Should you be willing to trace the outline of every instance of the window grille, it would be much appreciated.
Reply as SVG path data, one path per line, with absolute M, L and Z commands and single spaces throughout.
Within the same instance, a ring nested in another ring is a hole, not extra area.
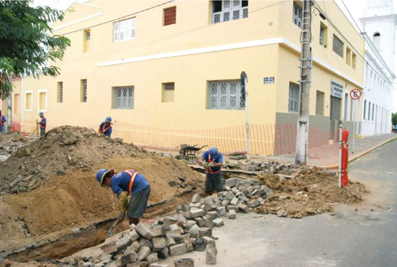
M 58 82 L 58 91 L 59 89 L 58 94 L 58 101 L 59 103 L 63 103 L 63 82 Z
M 174 98 L 175 84 L 173 83 L 163 83 L 162 86 L 162 102 L 174 102 Z
M 290 83 L 289 90 L 289 94 L 288 111 L 291 112 L 298 112 L 299 104 L 299 86 L 298 84 Z
M 136 18 L 132 18 L 120 21 L 114 23 L 114 43 L 119 42 L 126 41 L 132 39 L 134 39 L 136 34 Z
M 316 115 L 320 115 L 323 116 L 324 114 L 324 93 L 319 91 L 317 91 L 316 94 Z
M 232 80 L 228 81 L 209 81 L 209 98 L 208 107 L 209 109 L 232 110 L 239 110 L 245 108 L 245 95 L 242 89 L 240 80 Z
M 248 16 L 248 1 L 242 0 L 221 0 L 217 1 L 213 1 L 213 23 L 227 22 L 228 21 L 232 20 L 236 20 L 249 17 Z
M 89 41 L 90 39 L 90 31 L 86 31 L 85 35 L 86 39 L 86 41 Z
M 82 102 L 87 102 L 87 80 L 82 80 Z
M 341 57 L 343 58 L 343 54 L 344 46 L 343 42 L 337 37 L 334 34 L 333 37 L 333 51 Z
M 294 24 L 298 26 L 298 27 L 302 27 L 302 9 L 298 4 L 294 3 L 293 6 L 293 20 Z
M 134 86 L 130 86 L 126 87 L 114 87 L 114 100 L 115 98 L 114 107 L 116 109 L 134 109 Z
M 164 26 L 175 24 L 176 24 L 176 7 L 170 7 L 172 8 L 168 8 L 164 9 Z

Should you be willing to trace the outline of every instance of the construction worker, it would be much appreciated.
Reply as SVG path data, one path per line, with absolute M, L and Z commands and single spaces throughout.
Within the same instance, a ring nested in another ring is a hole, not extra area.
M 200 164 L 204 167 L 206 174 L 206 179 L 205 192 L 208 196 L 215 192 L 219 192 L 223 191 L 223 185 L 221 168 L 223 164 L 223 154 L 219 153 L 217 147 L 212 147 L 207 151 L 205 151 L 199 161 Z
M 120 200 L 120 209 L 119 222 L 123 221 L 126 211 L 129 218 L 129 223 L 137 225 L 139 223 L 139 219 L 145 212 L 150 193 L 150 185 L 143 175 L 131 170 L 127 170 L 117 173 L 112 169 L 102 169 L 97 172 L 96 178 L 102 186 L 110 187 L 114 193 Z M 131 195 L 129 203 L 128 202 L 128 196 Z
M 2 116 L 2 112 L 0 109 L 0 133 L 2 134 L 6 134 L 5 128 L 6 118 L 3 114 Z
M 40 129 L 40 137 L 44 137 L 45 136 L 46 128 L 47 121 L 45 117 L 44 118 L 44 113 L 42 112 L 40 112 L 39 115 L 41 119 L 41 121 L 37 123 L 39 125 Z
M 105 121 L 100 124 L 98 132 L 100 134 L 104 134 L 106 136 L 111 137 L 112 131 L 112 125 L 111 121 L 112 121 L 111 117 L 107 117 Z

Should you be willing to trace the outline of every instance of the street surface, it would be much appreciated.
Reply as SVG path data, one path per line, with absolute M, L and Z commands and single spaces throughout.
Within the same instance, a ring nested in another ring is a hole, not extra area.
M 365 203 L 357 206 L 341 205 L 337 206 L 334 213 L 330 213 L 298 219 L 280 218 L 274 215 L 258 215 L 253 213 L 244 215 L 239 212 L 236 220 L 224 219 L 225 226 L 213 230 L 213 235 L 220 239 L 216 241 L 218 253 L 216 266 L 279 266 L 366 266 L 370 267 L 381 266 L 397 266 L 397 193 L 397 140 L 379 148 L 356 161 L 351 164 L 349 178 L 364 183 L 371 192 L 367 197 Z M 173 265 L 173 261 L 180 258 L 193 258 L 196 266 L 205 266 L 205 252 L 194 252 L 177 257 L 173 257 L 163 262 Z

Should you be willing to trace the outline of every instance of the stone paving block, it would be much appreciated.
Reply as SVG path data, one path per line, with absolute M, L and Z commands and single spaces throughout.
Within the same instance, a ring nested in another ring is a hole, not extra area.
M 162 259 L 167 259 L 169 256 L 169 249 L 170 248 L 166 247 L 164 248 L 158 252 L 158 257 Z
M 200 228 L 196 225 L 195 225 L 189 230 L 189 234 L 193 237 L 197 237 L 199 236 Z
M 132 242 L 129 235 L 125 235 L 125 236 L 121 238 L 117 241 L 116 242 L 115 244 L 117 248 L 119 251 L 123 249 L 124 249 L 129 246 Z
M 247 203 L 248 207 L 253 208 L 254 208 L 260 205 L 259 201 L 256 199 L 254 199 L 252 200 Z
M 195 194 L 192 199 L 192 203 L 199 203 L 201 200 L 201 198 L 199 194 Z
M 133 242 L 139 239 L 140 236 L 139 235 L 136 231 L 137 230 L 132 230 L 134 231 L 131 231 L 129 235 L 130 235 L 130 240 Z
M 227 200 L 223 200 L 221 203 L 222 206 L 225 207 L 229 205 L 230 201 L 231 200 L 225 199 Z M 234 199 L 234 194 L 233 197 Z
M 235 195 L 239 193 L 242 193 L 236 188 L 232 188 L 231 192 Z
M 197 225 L 197 222 L 194 220 L 188 220 L 186 224 L 188 230 L 189 230 L 195 225 Z
M 198 217 L 194 219 L 196 220 L 194 221 L 196 221 L 198 226 L 201 227 L 205 226 L 205 223 L 203 219 L 204 218 Z
M 187 234 L 182 236 L 182 240 L 186 247 L 186 251 L 188 252 L 193 250 L 193 245 L 191 241 L 190 236 L 191 235 Z
M 229 219 L 236 219 L 236 211 L 234 210 L 230 210 L 228 216 Z
M 166 235 L 168 238 L 172 238 L 173 239 L 177 242 L 180 242 L 182 238 L 182 236 L 180 230 L 172 230 L 174 231 L 170 231 L 166 233 Z
M 150 247 L 148 248 L 153 249 L 153 245 L 151 241 L 147 239 L 143 238 L 140 238 L 139 241 L 140 245 L 143 246 Z
M 150 248 L 146 246 L 143 246 L 139 249 L 138 254 L 138 260 L 141 261 L 146 259 L 147 257 L 151 252 Z
M 240 211 L 244 213 L 248 213 L 249 211 L 249 207 L 247 205 L 242 204 L 238 205 L 239 210 L 238 208 L 238 211 Z
M 218 206 L 217 211 L 220 217 L 222 217 L 226 215 L 226 208 L 224 207 L 219 207 Z
M 206 264 L 209 265 L 215 265 L 216 263 L 217 250 L 215 246 L 211 244 L 208 244 L 206 247 Z
M 209 244 L 211 244 L 215 246 L 216 246 L 216 241 L 210 237 L 206 236 L 205 236 L 203 237 L 202 237 L 205 243 L 205 246 Z
M 235 205 L 233 206 L 237 205 L 239 199 L 236 197 L 235 197 L 231 200 L 230 205 Z
M 117 253 L 118 249 L 115 243 L 117 242 L 112 242 L 110 243 L 109 243 L 105 245 L 101 246 L 101 249 L 105 252 L 109 254 Z
M 204 237 L 200 237 L 196 238 L 193 242 L 193 247 L 194 251 L 204 251 L 206 246 L 206 243 Z
M 147 228 L 149 228 L 153 235 L 153 237 L 158 237 L 163 235 L 162 226 L 157 224 L 151 224 L 153 225 L 149 225 L 151 226 Z
M 136 252 L 132 251 L 130 251 L 130 252 L 126 254 L 125 252 L 121 258 L 121 261 L 123 265 L 127 265 L 129 263 L 133 263 L 137 262 L 138 258 L 138 256 Z
M 134 241 L 127 249 L 127 250 L 131 249 L 136 252 L 139 251 L 139 250 L 141 246 L 141 245 L 138 241 Z
M 181 205 L 176 209 L 179 210 L 183 212 L 189 212 L 190 210 L 190 206 L 186 204 L 183 204 Z
M 219 215 L 217 211 L 210 211 L 206 213 L 208 214 L 206 215 L 210 215 L 212 219 L 213 220 L 219 218 Z
M 168 245 L 167 244 L 167 243 L 164 237 L 154 237 L 152 240 L 153 245 L 153 249 L 155 252 L 159 251 Z
M 154 263 L 158 261 L 158 254 L 156 253 L 152 253 L 147 256 L 147 261 L 149 265 L 152 263 Z
M 136 226 L 136 230 L 139 234 L 147 239 L 152 239 L 153 235 L 153 234 L 148 227 L 147 227 L 142 223 L 141 222 Z
M 210 215 L 205 215 L 203 218 L 205 226 L 206 227 L 212 228 L 213 226 L 212 220 L 212 216 Z
M 237 214 L 239 208 L 236 206 L 232 205 L 228 205 L 226 208 L 228 212 L 231 210 L 235 210 Z
M 218 219 L 213 220 L 213 223 L 215 227 L 219 227 L 224 226 L 224 222 L 223 219 L 218 218 Z
M 263 197 L 269 197 L 273 196 L 274 192 L 273 194 L 273 190 L 272 190 L 268 187 L 266 185 L 262 185 L 260 191 L 260 195 Z
M 239 200 L 240 200 L 244 202 L 248 202 L 249 200 L 246 196 L 242 195 L 239 196 Z
M 225 186 L 227 186 L 231 188 L 235 186 L 236 186 L 237 178 L 230 178 L 225 181 Z
M 194 218 L 200 217 L 204 215 L 204 210 L 202 209 L 198 209 L 192 208 L 190 211 L 190 215 L 193 219 Z
M 226 193 L 226 198 L 230 201 L 236 196 L 231 192 L 230 191 Z
M 175 240 L 173 238 L 165 237 L 167 245 L 167 246 L 171 246 L 176 244 Z
M 187 246 L 183 243 L 175 245 L 169 247 L 170 251 L 170 256 L 176 256 L 184 254 L 187 252 L 186 247 Z
M 199 235 L 201 237 L 207 236 L 210 237 L 212 236 L 212 229 L 210 228 L 200 228 Z
M 196 209 L 200 208 L 201 204 L 202 203 L 191 203 L 189 204 L 191 208 L 196 208 Z
M 175 224 L 178 220 L 171 216 L 166 216 L 162 221 L 166 224 L 168 225 Z

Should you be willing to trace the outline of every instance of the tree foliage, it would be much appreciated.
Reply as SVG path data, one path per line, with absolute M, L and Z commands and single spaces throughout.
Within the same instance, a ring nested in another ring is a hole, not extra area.
M 392 125 L 397 125 L 397 111 L 396 113 L 392 113 Z
M 31 7 L 32 0 L 22 1 L 10 1 L 0 0 L 0 98 L 4 99 L 9 95 L 12 90 L 12 75 L 19 76 L 21 75 L 32 76 L 36 78 L 40 75 L 46 75 L 55 76 L 60 73 L 60 69 L 52 64 L 57 60 L 62 60 L 65 49 L 71 44 L 68 38 L 52 34 L 51 23 L 63 19 L 63 12 L 49 7 Z

